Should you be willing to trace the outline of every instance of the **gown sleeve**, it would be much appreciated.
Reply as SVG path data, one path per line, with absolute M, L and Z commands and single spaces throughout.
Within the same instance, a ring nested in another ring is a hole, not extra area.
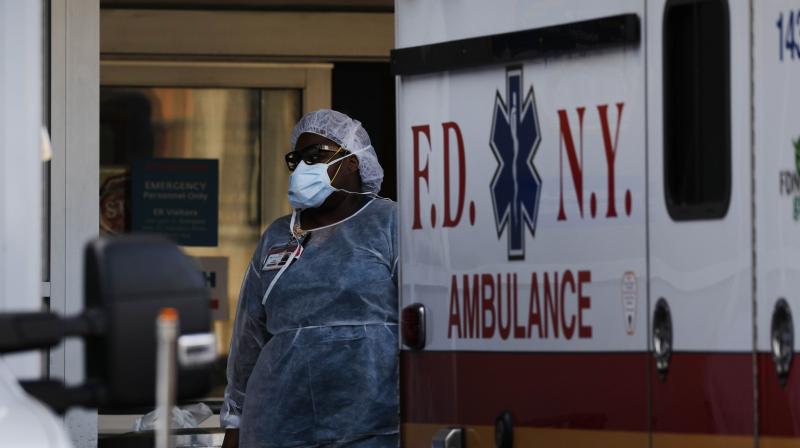
M 227 382 L 220 417 L 221 426 L 225 428 L 238 428 L 244 404 L 246 385 L 263 346 L 268 342 L 271 336 L 266 330 L 266 315 L 264 309 L 261 305 L 261 296 L 265 293 L 259 266 L 261 261 L 258 248 L 250 263 L 241 287 L 226 370 Z

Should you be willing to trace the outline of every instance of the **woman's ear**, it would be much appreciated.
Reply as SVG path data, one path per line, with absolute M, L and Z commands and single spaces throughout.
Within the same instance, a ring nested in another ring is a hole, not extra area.
M 350 172 L 358 172 L 359 161 L 357 157 L 355 156 L 351 156 L 346 159 L 347 163 L 347 167 Z

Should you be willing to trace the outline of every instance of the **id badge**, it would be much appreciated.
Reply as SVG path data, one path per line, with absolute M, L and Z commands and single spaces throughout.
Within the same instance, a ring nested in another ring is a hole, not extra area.
M 266 259 L 262 268 L 262 271 L 268 271 L 281 269 L 288 261 L 293 253 L 295 254 L 295 259 L 299 258 L 304 248 L 298 242 L 293 240 L 285 245 L 276 246 L 269 249 Z

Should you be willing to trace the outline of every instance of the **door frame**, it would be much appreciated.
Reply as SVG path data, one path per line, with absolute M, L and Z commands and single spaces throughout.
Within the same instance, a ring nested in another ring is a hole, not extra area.
M 259 62 L 214 62 L 139 60 L 103 60 L 100 64 L 100 86 L 135 86 L 229 88 L 293 88 L 302 90 L 303 113 L 320 108 L 329 108 L 331 104 L 331 74 L 334 64 L 324 63 L 281 63 Z

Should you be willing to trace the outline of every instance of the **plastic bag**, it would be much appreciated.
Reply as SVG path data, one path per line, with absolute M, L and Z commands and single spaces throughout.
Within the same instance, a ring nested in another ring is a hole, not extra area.
M 197 403 L 178 407 L 173 407 L 172 412 L 172 417 L 171 428 L 195 428 L 201 423 L 211 416 L 213 412 L 208 406 L 203 403 Z M 157 409 L 135 419 L 133 427 L 134 432 L 154 430 L 156 425 L 157 417 Z

